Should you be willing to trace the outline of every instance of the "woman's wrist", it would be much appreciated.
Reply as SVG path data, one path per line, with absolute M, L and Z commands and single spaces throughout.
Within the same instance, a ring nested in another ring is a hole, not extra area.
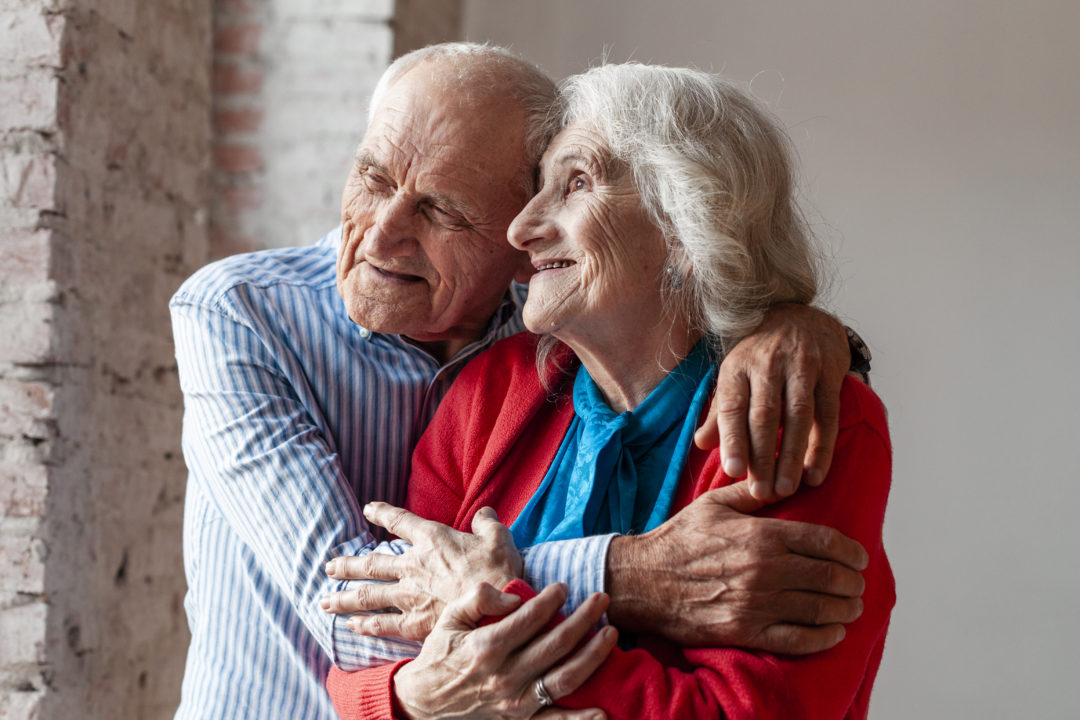
M 415 687 L 415 672 L 410 672 L 411 667 L 416 665 L 415 661 L 403 665 L 394 673 L 391 680 L 392 698 L 394 717 L 403 720 L 424 720 L 425 716 L 414 704 L 411 700 L 419 696 Z

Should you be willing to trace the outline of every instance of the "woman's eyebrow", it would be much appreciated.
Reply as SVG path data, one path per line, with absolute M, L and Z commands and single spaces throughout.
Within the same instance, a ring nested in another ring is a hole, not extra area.
M 591 170 L 599 170 L 597 163 L 591 158 L 575 150 L 568 150 L 567 152 L 559 154 L 549 163 L 553 169 L 561 169 L 566 166 L 580 163 L 586 166 Z M 545 176 L 543 167 L 539 166 L 536 171 L 536 187 L 539 188 L 543 187 Z

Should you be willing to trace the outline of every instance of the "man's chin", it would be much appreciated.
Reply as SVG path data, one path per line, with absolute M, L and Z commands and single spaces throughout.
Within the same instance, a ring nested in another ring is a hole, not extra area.
M 410 305 L 399 302 L 389 302 L 367 298 L 355 298 L 346 303 L 347 311 L 351 320 L 358 325 L 374 332 L 386 334 L 402 334 L 407 333 L 420 315 L 416 310 L 410 309 Z

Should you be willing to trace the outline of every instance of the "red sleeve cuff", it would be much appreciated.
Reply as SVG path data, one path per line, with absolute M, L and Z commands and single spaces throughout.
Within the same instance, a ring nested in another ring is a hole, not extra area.
M 517 595 L 525 602 L 539 594 L 526 582 L 521 578 L 513 580 L 504 587 L 502 591 L 506 593 Z
M 396 671 L 412 659 L 406 659 L 393 664 L 384 665 L 352 673 L 339 670 L 335 665 L 331 668 L 326 681 L 326 686 L 337 712 L 342 720 L 366 719 L 391 720 L 401 720 L 394 701 L 393 684 L 393 676 Z

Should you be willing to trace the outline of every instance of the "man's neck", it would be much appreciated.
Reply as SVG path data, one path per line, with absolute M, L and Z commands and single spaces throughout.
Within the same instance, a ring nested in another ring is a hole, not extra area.
M 440 365 L 444 365 L 449 362 L 462 350 L 478 338 L 454 338 L 431 341 L 421 341 L 402 335 L 403 340 L 423 350 L 437 360 Z

